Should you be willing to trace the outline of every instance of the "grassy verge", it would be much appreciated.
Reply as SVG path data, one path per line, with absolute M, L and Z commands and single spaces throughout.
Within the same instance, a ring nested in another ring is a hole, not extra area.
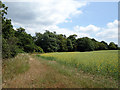
M 29 69 L 29 61 L 28 63 L 29 59 L 29 56 L 26 54 L 21 54 L 17 55 L 15 58 L 7 59 L 8 60 L 3 60 L 3 64 L 2 65 L 3 68 L 2 71 L 3 69 L 2 74 L 3 78 L 2 76 L 3 79 L 3 82 L 8 79 L 11 79 L 15 76 L 21 73 L 23 73 Z
M 38 60 L 42 63 L 44 64 L 50 68 L 51 66 L 51 68 L 52 69 L 48 70 L 48 74 L 44 75 L 43 79 L 41 79 L 38 81 L 40 84 L 41 86 L 43 83 L 43 87 L 52 86 L 53 84 L 53 86 L 58 84 L 62 86 L 59 87 L 68 88 L 117 88 L 118 86 L 117 87 L 117 83 L 114 79 L 110 78 L 107 78 L 101 75 L 95 75 L 88 73 L 82 71 L 77 69 L 77 68 L 72 67 L 61 63 L 59 63 L 55 61 L 45 59 L 45 58 L 43 59 L 37 55 L 36 58 Z M 54 71 L 51 71 L 52 70 Z

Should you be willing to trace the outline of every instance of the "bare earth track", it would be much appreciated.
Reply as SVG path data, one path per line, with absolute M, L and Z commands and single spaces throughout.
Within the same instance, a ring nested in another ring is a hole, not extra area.
M 45 66 L 43 66 L 38 60 L 34 60 L 31 56 L 29 61 L 30 67 L 30 69 L 23 74 L 20 74 L 11 80 L 7 81 L 6 85 L 4 83 L 3 88 L 4 86 L 4 85 L 8 87 L 11 88 L 22 88 L 22 87 L 24 88 L 29 87 L 27 88 L 34 87 L 33 81 L 37 78 L 35 77 L 38 77 L 39 74 L 39 76 L 43 73 L 47 71 L 45 70 L 47 70 Z

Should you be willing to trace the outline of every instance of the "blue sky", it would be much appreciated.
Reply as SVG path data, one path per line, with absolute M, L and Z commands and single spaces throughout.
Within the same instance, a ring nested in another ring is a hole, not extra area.
M 87 5 L 81 8 L 80 8 L 83 12 L 83 13 L 75 17 L 72 17 L 72 23 L 63 23 L 58 25 L 63 28 L 63 27 L 66 28 L 70 28 L 70 29 L 74 27 L 76 25 L 86 26 L 90 24 L 97 25 L 95 26 L 105 27 L 108 22 L 111 22 L 118 19 L 118 3 L 116 2 L 92 2 Z
M 61 1 L 55 0 L 41 0 L 41 1 L 33 3 L 27 2 L 8 2 L 4 3 L 8 6 L 8 17 L 12 19 L 12 22 L 14 26 L 14 28 L 20 27 L 21 26 L 25 28 L 27 33 L 30 33 L 31 35 L 35 35 L 35 32 L 39 32 L 44 33 L 45 30 L 54 31 L 55 31 L 59 34 L 64 34 L 67 36 L 71 35 L 72 34 L 77 34 L 78 36 L 78 38 L 83 37 L 87 37 L 94 38 L 99 41 L 101 41 L 103 40 L 109 43 L 109 42 L 113 42 L 118 43 L 118 28 L 118 3 L 116 2 L 81 2 L 78 0 L 59 0 Z

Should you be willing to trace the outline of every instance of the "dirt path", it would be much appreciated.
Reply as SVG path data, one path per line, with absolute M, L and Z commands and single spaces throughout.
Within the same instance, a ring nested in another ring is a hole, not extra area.
M 34 87 L 34 84 L 33 83 L 36 79 L 37 78 L 41 76 L 41 73 L 42 75 L 45 71 L 46 73 L 47 68 L 46 70 L 46 66 L 41 64 L 40 61 L 36 60 L 31 57 L 30 58 L 29 62 L 30 66 L 30 69 L 24 73 L 22 74 L 20 74 L 11 80 L 7 81 L 6 85 L 3 85 L 3 88 L 5 86 L 6 88 L 6 86 L 10 88 L 27 88 Z
M 11 80 L 7 80 L 6 83 L 3 84 L 3 87 L 6 88 L 59 88 L 57 87 L 61 88 L 65 88 L 66 86 L 70 86 L 76 87 L 76 85 L 74 86 L 72 82 L 71 81 L 70 79 L 65 76 L 61 74 L 56 71 L 56 68 L 52 69 L 54 68 L 52 68 L 44 62 L 43 62 L 39 60 L 37 60 L 31 56 L 29 56 L 29 61 L 30 69 L 24 73 L 18 75 Z M 54 63 L 54 64 L 57 62 L 53 61 L 46 61 L 50 63 Z

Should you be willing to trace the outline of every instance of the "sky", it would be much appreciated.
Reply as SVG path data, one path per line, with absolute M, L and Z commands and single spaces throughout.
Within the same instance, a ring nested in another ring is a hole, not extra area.
M 10 18 L 15 29 L 21 27 L 25 28 L 27 33 L 31 34 L 33 37 L 35 34 L 35 32 L 45 33 L 45 30 L 53 31 L 51 32 L 56 31 L 57 34 L 64 34 L 67 36 L 74 34 L 77 34 L 78 37 L 77 38 L 85 37 L 94 38 L 99 41 L 106 41 L 107 43 L 114 42 L 117 44 L 118 44 L 118 2 L 82 2 L 79 0 L 41 0 L 38 2 L 4 2 L 8 8 L 8 13 L 7 17 Z

